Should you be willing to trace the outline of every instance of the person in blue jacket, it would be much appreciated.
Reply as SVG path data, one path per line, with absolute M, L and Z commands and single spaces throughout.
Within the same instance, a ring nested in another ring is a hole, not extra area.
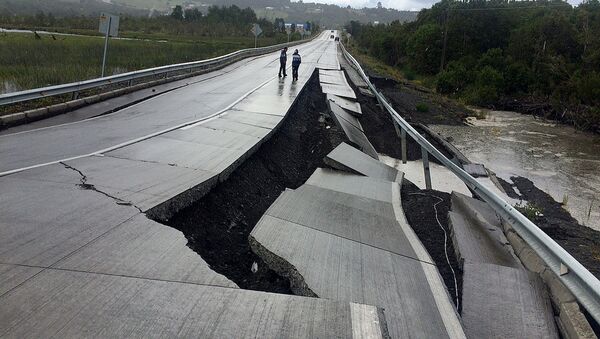
M 299 67 L 301 63 L 301 56 L 299 55 L 299 51 L 296 49 L 292 57 L 292 67 L 293 79 L 294 81 L 298 80 L 298 73 Z
M 280 58 L 280 62 L 279 77 L 282 77 L 282 71 L 285 78 L 287 75 L 286 70 L 287 56 L 287 52 L 288 48 L 286 47 L 285 47 L 281 50 Z

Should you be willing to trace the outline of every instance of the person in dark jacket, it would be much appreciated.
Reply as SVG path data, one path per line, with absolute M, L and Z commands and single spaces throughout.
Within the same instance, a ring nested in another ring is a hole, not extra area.
M 287 56 L 287 52 L 288 48 L 286 47 L 285 47 L 281 50 L 280 59 L 280 64 L 279 77 L 282 77 L 282 72 L 283 74 L 283 76 L 286 77 L 287 75 L 286 70 Z
M 292 57 L 292 67 L 293 79 L 294 81 L 298 80 L 298 73 L 299 67 L 301 63 L 301 57 L 299 54 L 298 50 L 296 49 Z

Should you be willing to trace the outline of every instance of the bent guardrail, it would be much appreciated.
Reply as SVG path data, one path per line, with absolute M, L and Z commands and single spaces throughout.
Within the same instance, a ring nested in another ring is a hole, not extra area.
M 187 72 L 192 73 L 196 70 L 204 70 L 210 68 L 222 66 L 238 61 L 245 58 L 270 53 L 278 50 L 286 46 L 292 46 L 311 41 L 323 34 L 317 34 L 309 40 L 302 40 L 293 42 L 258 48 L 245 49 L 230 53 L 226 55 L 199 61 L 163 66 L 120 74 L 106 77 L 77 82 L 46 87 L 10 93 L 0 95 L 0 106 L 19 103 L 27 101 L 59 95 L 72 93 L 74 98 L 82 91 L 109 85 L 113 85 L 125 82 L 129 82 L 143 78 L 154 76 L 155 77 L 163 75 L 168 79 L 169 73 Z
M 406 133 L 414 139 L 421 147 L 426 158 L 427 153 L 431 154 L 458 177 L 474 192 L 492 207 L 524 240 L 539 256 L 596 321 L 600 324 L 600 281 L 557 243 L 538 227 L 502 198 L 482 185 L 459 166 L 446 157 L 396 112 L 383 95 L 379 93 L 356 59 L 347 51 L 344 45 L 340 44 L 344 55 L 353 65 L 376 97 L 379 102 L 389 113 L 402 130 L 402 134 Z

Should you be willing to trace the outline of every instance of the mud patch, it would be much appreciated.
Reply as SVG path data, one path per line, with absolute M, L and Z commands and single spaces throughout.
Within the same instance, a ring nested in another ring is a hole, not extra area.
M 201 255 L 214 271 L 224 275 L 237 284 L 240 288 L 270 292 L 292 294 L 290 281 L 269 268 L 250 248 L 249 234 L 267 209 L 286 188 L 296 189 L 307 180 L 317 167 L 324 167 L 323 158 L 344 140 L 344 134 L 337 129 L 327 113 L 326 97 L 321 93 L 317 74 L 309 82 L 277 132 L 223 182 L 219 184 L 200 200 L 185 208 L 168 220 L 158 220 L 183 232 L 188 240 L 188 246 Z M 258 269 L 254 274 L 251 269 L 255 262 Z
M 400 139 L 394 127 L 394 123 L 390 115 L 387 111 L 383 111 L 375 98 L 365 96 L 355 89 L 357 95 L 357 99 L 361 106 L 363 114 L 359 120 L 368 138 L 378 153 L 382 153 L 397 159 L 402 159 Z M 421 159 L 421 147 L 411 137 L 407 135 L 407 157 L 409 161 L 412 161 Z M 446 156 L 451 159 L 455 157 L 455 155 L 418 126 L 412 126 L 418 131 L 432 144 Z M 402 115 L 395 102 L 391 102 L 393 107 Z M 437 159 L 430 156 L 430 161 L 438 163 Z
M 534 204 L 541 209 L 543 215 L 536 218 L 535 222 L 540 228 L 560 245 L 593 274 L 600 279 L 600 232 L 594 230 L 588 227 L 580 225 L 565 209 L 548 194 L 537 188 L 529 179 L 522 177 L 511 177 L 512 182 L 513 181 L 525 200 Z
M 421 190 L 407 179 L 403 180 L 401 195 L 403 208 L 409 224 L 413 229 L 425 247 L 436 264 L 439 271 L 448 290 L 450 297 L 460 313 L 462 309 L 462 279 L 463 273 L 459 266 L 450 236 L 450 229 L 448 223 L 448 214 L 451 205 L 450 194 L 443 192 L 432 190 Z M 446 248 L 444 231 L 440 228 L 436 218 L 436 208 L 438 218 L 447 235 Z M 449 266 L 446 257 L 447 252 L 450 264 Z M 455 274 L 457 288 L 455 288 Z M 458 293 L 458 306 L 456 296 Z

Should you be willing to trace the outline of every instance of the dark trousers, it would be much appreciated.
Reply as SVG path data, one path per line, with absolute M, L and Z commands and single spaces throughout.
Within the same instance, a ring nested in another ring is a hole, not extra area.
M 292 66 L 293 79 L 298 79 L 298 74 L 299 66 Z
M 286 69 L 286 62 L 280 62 L 280 66 L 279 75 L 280 76 L 282 75 L 282 71 L 284 76 L 287 76 Z

